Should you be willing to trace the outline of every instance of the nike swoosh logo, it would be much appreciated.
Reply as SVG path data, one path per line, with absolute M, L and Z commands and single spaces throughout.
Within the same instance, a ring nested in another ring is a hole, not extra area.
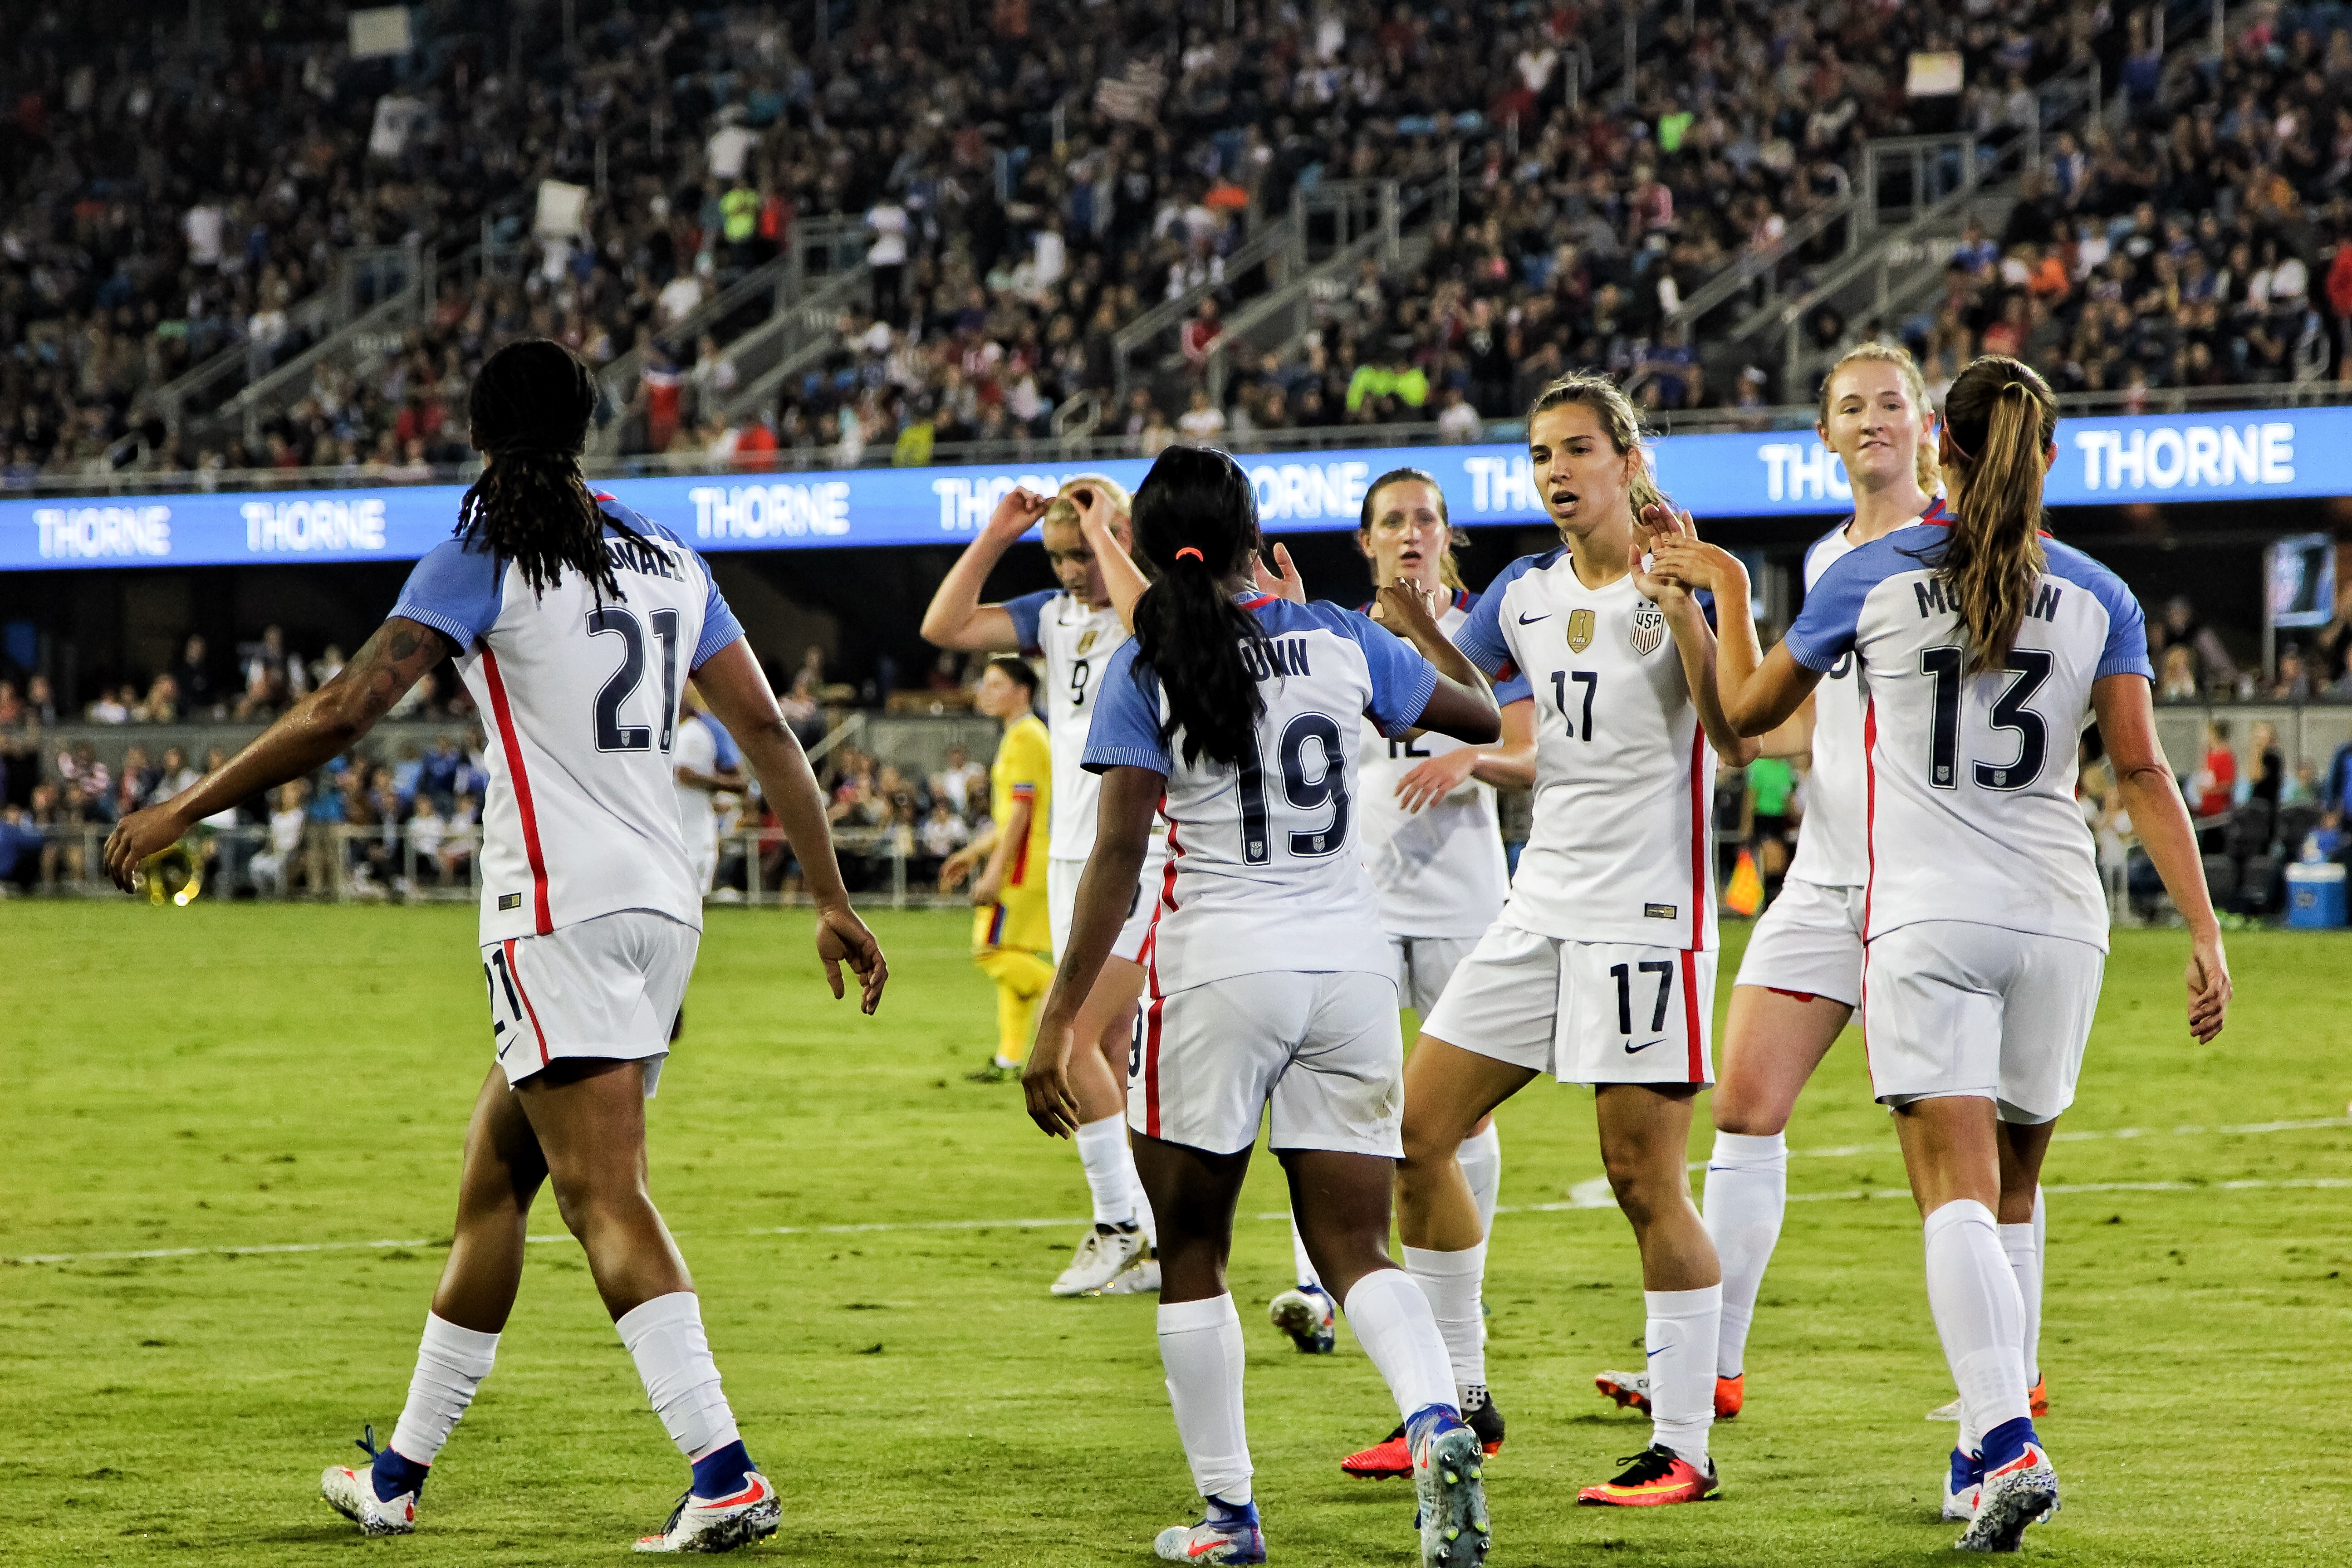
M 1658 1354 L 1675 1348 L 1673 1344 L 1646 1352 L 1647 1358 L 1654 1358 Z
M 1626 1054 L 1636 1054 L 1652 1047 L 1664 1042 L 1663 1037 L 1642 1043 L 1638 1046 L 1629 1043 L 1624 1047 Z
M 1518 622 L 1521 626 L 1531 624 L 1549 618 L 1549 612 L 1544 616 L 1529 616 L 1523 614 L 1518 617 Z

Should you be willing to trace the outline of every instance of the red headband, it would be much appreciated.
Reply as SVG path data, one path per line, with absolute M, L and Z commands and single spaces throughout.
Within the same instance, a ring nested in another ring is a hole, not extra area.
M 1193 547 L 1183 547 L 1175 552 L 1173 559 L 1179 561 L 1188 557 L 1205 563 L 1204 557 L 1201 550 Z

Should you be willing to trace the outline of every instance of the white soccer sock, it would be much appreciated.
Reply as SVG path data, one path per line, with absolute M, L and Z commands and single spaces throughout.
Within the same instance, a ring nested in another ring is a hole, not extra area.
M 1180 1437 L 1200 1494 L 1237 1505 L 1250 1503 L 1252 1469 L 1244 1416 L 1244 1342 L 1235 1304 L 1229 1293 L 1213 1299 L 1162 1305 L 1157 1309 L 1157 1331 L 1166 1382 Z
M 2029 1318 L 2024 1346 L 2028 1373 L 2035 1385 L 2042 1381 L 2038 1354 L 2043 1292 L 2047 1270 L 2047 1224 L 2046 1203 L 2042 1190 L 2037 1183 L 2032 1222 L 2036 1266 L 2033 1294 L 2024 1303 Z
M 1498 1200 L 1502 1159 L 1497 1130 L 1490 1123 L 1486 1131 L 1464 1141 L 1457 1151 L 1457 1160 L 1468 1184 L 1479 1215 L 1482 1238 L 1491 1238 L 1493 1221 Z
M 1121 1145 L 1124 1166 L 1130 1190 L 1132 1212 L 1148 1245 L 1156 1251 L 1158 1241 L 1156 1217 L 1134 1162 L 1131 1143 L 1123 1139 Z
M 1135 1197 L 1124 1114 L 1116 1114 L 1078 1127 L 1074 1138 L 1092 1198 L 1096 1225 L 1117 1226 L 1133 1223 Z
M 740 1433 L 723 1394 L 693 1291 L 681 1291 L 652 1298 L 616 1321 L 614 1327 L 635 1363 L 654 1409 L 675 1444 L 691 1463 L 738 1439 Z
M 1724 1292 L 1719 1285 L 1681 1291 L 1645 1291 L 1645 1333 L 1650 1398 L 1654 1420 L 1653 1443 L 1665 1446 L 1701 1468 L 1706 1463 L 1708 1434 L 1713 1420 L 1716 1354 Z
M 1321 1289 L 1321 1283 L 1307 1252 L 1294 1212 L 1289 1222 L 1297 1281 L 1301 1289 Z
M 2029 1415 L 2021 1335 L 2022 1313 L 2015 1277 L 2003 1253 L 1993 1212 L 1975 1200 L 1959 1199 L 1939 1205 L 1924 1222 L 1927 1284 L 1930 1306 L 1962 1403 L 1962 1449 L 1975 1453 L 1984 1434 L 2006 1421 Z
M 492 1367 L 499 1335 L 466 1329 L 429 1312 L 409 1393 L 388 1447 L 415 1465 L 430 1467 Z
M 1351 1288 L 1343 1305 L 1350 1328 L 1382 1376 L 1405 1418 L 1430 1405 L 1458 1405 L 1453 1369 L 1428 1300 L 1416 1281 L 1402 1269 L 1388 1267 L 1365 1275 Z
M 1459 1405 L 1465 1401 L 1470 1389 L 1485 1387 L 1486 1380 L 1484 1354 L 1482 1285 L 1488 1244 L 1483 1241 L 1470 1249 L 1448 1252 L 1404 1247 L 1402 1250 L 1404 1266 L 1425 1297 L 1447 1353 Z
M 1722 1304 L 1716 1371 L 1720 1377 L 1738 1377 L 1744 1373 L 1744 1353 L 1761 1283 L 1782 1226 L 1786 1202 L 1787 1148 L 1784 1134 L 1746 1135 L 1717 1131 L 1708 1162 L 1704 1194 L 1704 1219 L 1720 1262 Z
M 2000 1241 L 2017 1286 L 2021 1309 L 2020 1344 L 2028 1389 L 2038 1380 L 2038 1343 L 2040 1325 L 2043 1265 L 2035 1239 L 2035 1226 L 2030 1223 L 1998 1226 Z

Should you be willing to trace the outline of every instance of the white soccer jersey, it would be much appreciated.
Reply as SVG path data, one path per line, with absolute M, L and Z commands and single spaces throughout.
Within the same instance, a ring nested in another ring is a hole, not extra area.
M 1091 852 L 1095 838 L 1100 778 L 1082 767 L 1095 697 L 1111 658 L 1129 637 L 1115 608 L 1094 609 L 1066 591 L 1045 591 L 1009 600 L 1003 606 L 1013 618 L 1024 655 L 1043 656 L 1046 664 L 1043 695 L 1051 742 L 1053 784 L 1048 858 L 1083 862 Z
M 1717 946 L 1711 813 L 1716 760 L 1690 698 L 1681 661 L 1661 609 L 1639 592 L 1631 574 L 1597 590 L 1583 586 L 1564 547 L 1512 563 L 1479 599 L 1454 641 L 1469 658 L 1496 679 L 1498 700 L 1533 697 L 1537 714 L 1537 773 L 1531 836 L 1521 855 L 1502 919 L 1529 931 L 1559 939 L 1706 951 Z
M 483 807 L 481 942 L 543 933 L 625 909 L 650 910 L 700 929 L 702 903 L 684 850 L 672 757 L 683 684 L 695 669 L 743 635 L 698 555 L 670 531 L 600 494 L 604 511 L 641 536 L 634 542 L 608 525 L 605 548 L 625 596 L 598 603 L 588 582 L 572 572 L 535 596 L 513 563 L 452 540 L 438 545 L 415 566 L 392 613 L 438 629 L 458 645 L 457 668 L 490 731 L 488 786 Z
M 698 714 L 683 714 L 676 730 L 671 757 L 672 765 L 709 775 L 717 770 L 718 747 L 711 725 Z M 689 847 L 715 842 L 718 826 L 713 791 L 680 782 L 675 785 L 683 835 Z
M 1477 937 L 1492 922 L 1507 895 L 1508 875 L 1493 786 L 1473 779 L 1454 795 L 1411 814 L 1398 803 L 1395 791 L 1402 778 L 1423 761 L 1465 748 L 1465 742 L 1430 732 L 1412 740 L 1391 739 L 1367 718 L 1360 726 L 1361 831 L 1366 863 L 1379 893 L 1382 931 L 1391 937 Z M 1465 621 L 1473 597 L 1458 589 L 1437 624 L 1451 639 Z
M 1355 730 L 1366 716 L 1388 733 L 1402 734 L 1421 717 L 1435 683 L 1435 671 L 1415 649 L 1364 616 L 1325 603 L 1299 605 L 1265 595 L 1242 600 L 1265 630 L 1275 666 L 1259 674 L 1266 707 L 1257 727 L 1256 757 L 1244 768 L 1182 757 L 1182 731 L 1160 739 L 1166 706 L 1155 672 L 1137 664 L 1134 644 L 1122 647 L 1103 675 L 1084 765 L 1097 773 L 1120 765 L 1148 768 L 1164 776 L 1169 845 L 1149 963 L 1154 997 L 1240 974 L 1272 971 L 1394 973 L 1375 889 L 1363 863 Z
M 1864 693 L 1852 658 L 1843 658 L 1828 670 L 1815 692 L 1815 721 L 1805 786 L 1805 810 L 1790 876 L 1824 887 L 1860 887 L 1867 877 L 1867 852 L 1864 837 Z M 1855 549 L 1846 534 L 1851 517 L 1812 544 L 1804 561 L 1804 584 L 1809 595 L 1830 567 Z M 1908 527 L 1946 516 L 1939 498 Z
M 2108 918 L 2093 846 L 2074 798 L 2079 733 L 2090 711 L 2093 682 L 2118 672 L 2151 677 L 2141 608 L 2117 577 L 2078 550 L 2045 539 L 2046 563 L 2004 670 L 1964 674 L 1965 631 L 1948 590 L 1932 570 L 1948 534 L 1932 521 L 1903 529 L 1853 552 L 1824 574 L 1787 637 L 1790 654 L 1806 668 L 1825 671 L 1852 652 L 1865 687 L 1865 804 L 1868 868 L 1864 915 L 1865 942 L 1915 921 L 1966 921 L 2106 946 Z

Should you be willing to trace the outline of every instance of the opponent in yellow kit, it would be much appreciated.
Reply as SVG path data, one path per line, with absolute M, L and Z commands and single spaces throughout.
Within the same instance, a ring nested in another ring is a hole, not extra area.
M 1033 711 L 1038 677 L 1024 660 L 1008 657 L 991 660 L 977 688 L 977 704 L 982 713 L 1003 721 L 1006 729 L 991 768 L 992 830 L 950 858 L 942 869 L 942 888 L 952 887 L 985 858 L 974 886 L 974 963 L 996 983 L 1000 1038 L 991 1062 L 975 1078 L 1000 1078 L 1020 1070 L 1028 1051 L 1035 1007 L 1050 984 L 1053 974 L 1045 864 L 1052 788 L 1049 731 Z

